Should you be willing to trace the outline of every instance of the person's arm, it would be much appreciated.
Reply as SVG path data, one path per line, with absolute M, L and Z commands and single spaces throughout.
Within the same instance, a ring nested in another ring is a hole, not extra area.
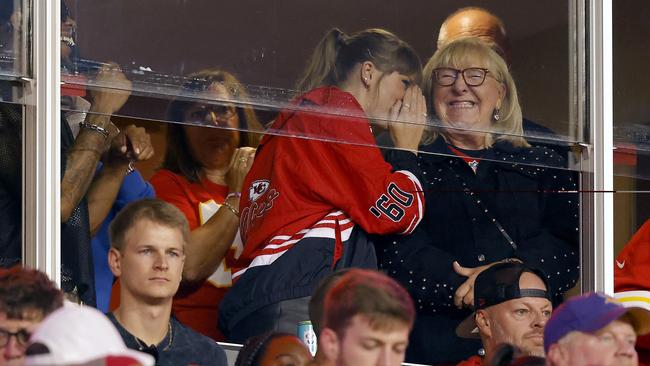
M 147 160 L 153 156 L 154 150 L 151 144 L 150 137 L 143 128 L 130 125 L 111 140 L 111 147 L 105 156 L 102 168 L 92 182 L 87 194 L 91 237 L 100 228 L 102 223 L 114 204 L 121 186 L 128 171 L 130 162 Z
M 93 130 L 87 129 L 81 129 L 71 148 L 67 151 L 66 168 L 61 183 L 61 221 L 66 222 L 87 191 L 93 178 L 96 166 L 102 153 L 107 137 Z M 94 112 L 89 112 L 85 122 L 108 130 L 109 116 L 92 114 Z
M 295 156 L 301 156 L 301 168 L 304 175 L 310 177 L 303 182 L 307 185 L 303 189 L 311 191 L 325 201 L 346 213 L 353 222 L 369 233 L 378 234 L 387 234 L 394 233 L 407 234 L 412 232 L 420 221 L 424 213 L 424 195 L 418 175 L 406 170 L 392 171 L 390 164 L 386 163 L 377 147 L 317 141 L 300 142 L 300 148 L 294 152 Z M 373 141 L 367 127 L 355 122 L 331 121 L 325 120 L 320 122 L 324 129 L 340 128 L 339 132 L 329 130 L 328 135 L 345 135 L 359 141 Z M 417 158 L 414 154 L 404 152 L 405 158 L 415 162 Z M 417 162 L 411 165 L 417 168 Z
M 253 163 L 255 148 L 243 147 L 236 150 L 231 159 L 230 167 L 226 177 L 230 193 L 234 194 L 229 196 L 216 213 L 204 224 L 193 230 L 190 234 L 189 244 L 186 251 L 186 257 L 184 269 L 184 277 L 186 281 L 194 282 L 204 280 L 214 273 L 232 245 L 239 229 L 239 204 L 242 185 L 245 177 Z
M 66 168 L 61 183 L 61 221 L 66 223 L 74 209 L 85 195 L 92 181 L 98 161 L 105 150 L 110 126 L 110 115 L 121 108 L 129 97 L 131 84 L 121 72 L 106 65 L 99 73 L 97 77 L 97 82 L 113 82 L 117 87 L 110 92 L 106 89 L 102 89 L 91 92 L 93 99 L 93 103 L 84 122 L 89 126 L 94 126 L 95 129 L 89 128 L 82 128 L 67 153 Z M 102 129 L 108 133 L 104 134 L 96 129 Z
M 185 263 L 183 273 L 184 280 L 190 282 L 199 282 L 204 280 L 214 273 L 232 245 L 239 228 L 239 217 L 223 204 L 216 213 L 206 222 L 202 225 L 191 231 L 188 244 L 185 251 L 186 255 Z M 239 204 L 239 198 L 230 197 L 226 201 L 236 209 Z
M 244 178 L 251 166 L 255 150 L 251 148 L 239 148 L 233 155 L 230 168 L 226 178 L 230 192 L 235 194 L 229 196 L 225 201 L 228 205 L 222 204 L 218 211 L 203 224 L 192 218 L 197 207 L 192 207 L 180 183 L 175 181 L 171 175 L 160 175 L 151 181 L 158 197 L 174 205 L 187 215 L 191 229 L 189 241 L 185 252 L 186 256 L 183 274 L 184 280 L 191 282 L 199 282 L 204 280 L 214 273 L 232 245 L 239 229 L 239 195 Z

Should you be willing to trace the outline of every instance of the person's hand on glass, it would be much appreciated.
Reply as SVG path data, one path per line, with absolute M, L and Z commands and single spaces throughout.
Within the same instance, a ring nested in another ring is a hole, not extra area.
M 390 116 L 389 129 L 391 137 L 396 147 L 409 150 L 416 152 L 420 143 L 422 133 L 426 124 L 427 114 L 426 102 L 421 90 L 416 84 L 407 89 L 403 100 L 397 102 L 391 109 Z
M 108 63 L 102 67 L 94 81 L 99 88 L 90 91 L 93 100 L 90 112 L 109 115 L 115 113 L 125 104 L 131 93 L 132 88 L 132 84 L 126 77 L 117 64 L 113 63 Z

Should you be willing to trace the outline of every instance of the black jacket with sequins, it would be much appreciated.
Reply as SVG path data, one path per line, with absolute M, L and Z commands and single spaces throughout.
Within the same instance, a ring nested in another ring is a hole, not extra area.
M 563 292 L 574 286 L 579 276 L 579 197 L 577 193 L 577 175 L 564 169 L 566 161 L 555 152 L 545 147 L 518 148 L 507 142 L 496 142 L 491 149 L 487 149 L 475 173 L 466 162 L 452 152 L 441 137 L 432 144 L 420 148 L 425 152 L 419 154 L 419 164 L 423 171 L 426 206 L 424 219 L 411 236 L 387 236 L 375 238 L 380 268 L 403 284 L 409 291 L 415 303 L 419 320 L 426 316 L 437 318 L 441 321 L 428 322 L 427 328 L 433 328 L 419 335 L 417 322 L 414 337 L 425 338 L 427 350 L 435 351 L 436 338 L 446 333 L 453 335 L 453 329 L 470 311 L 455 308 L 453 301 L 455 290 L 467 279 L 453 272 L 452 263 L 457 260 L 463 267 L 477 267 L 507 258 L 517 258 L 528 265 L 544 272 L 552 295 L 559 300 Z M 450 348 L 442 348 L 445 354 L 454 353 Z M 415 348 L 422 339 L 412 339 Z M 414 359 L 408 361 L 432 361 L 429 359 Z M 498 222 L 507 234 L 501 233 Z M 451 328 L 444 331 L 440 327 Z

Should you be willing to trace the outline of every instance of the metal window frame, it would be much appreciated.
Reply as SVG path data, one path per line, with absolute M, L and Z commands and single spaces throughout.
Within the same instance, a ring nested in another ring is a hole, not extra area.
M 583 132 L 589 144 L 585 145 L 582 174 L 582 205 L 581 286 L 582 292 L 597 291 L 612 294 L 614 289 L 614 217 L 613 195 L 614 191 L 613 154 L 613 87 L 612 0 L 590 0 L 585 2 L 580 22 L 584 22 L 582 28 L 578 23 L 578 30 L 584 30 L 584 46 L 580 45 L 580 36 L 576 49 L 578 53 L 582 52 L 584 72 L 578 72 L 585 77 L 585 89 L 579 93 L 580 110 L 584 111 L 585 128 Z
M 23 264 L 28 267 L 39 269 L 47 274 L 55 283 L 60 284 L 61 243 L 60 232 L 60 144 L 60 2 L 31 0 L 32 16 L 32 36 L 31 49 L 24 49 L 25 59 L 30 60 L 30 54 L 32 64 L 30 78 L 24 78 L 25 111 L 23 129 Z

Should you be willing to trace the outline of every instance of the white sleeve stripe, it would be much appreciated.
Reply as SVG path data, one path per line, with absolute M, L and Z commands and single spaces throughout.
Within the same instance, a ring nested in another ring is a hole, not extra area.
M 286 248 L 283 250 L 275 253 L 263 254 L 256 256 L 248 266 L 232 274 L 233 279 L 239 277 L 246 272 L 247 269 L 254 267 L 269 265 L 271 264 L 304 238 L 316 237 L 321 238 L 336 239 L 336 233 L 334 228 L 317 228 L 309 230 L 302 238 L 287 241 L 282 245 L 268 245 L 262 250 Z M 354 226 L 341 231 L 341 241 L 346 242 L 350 237 Z

